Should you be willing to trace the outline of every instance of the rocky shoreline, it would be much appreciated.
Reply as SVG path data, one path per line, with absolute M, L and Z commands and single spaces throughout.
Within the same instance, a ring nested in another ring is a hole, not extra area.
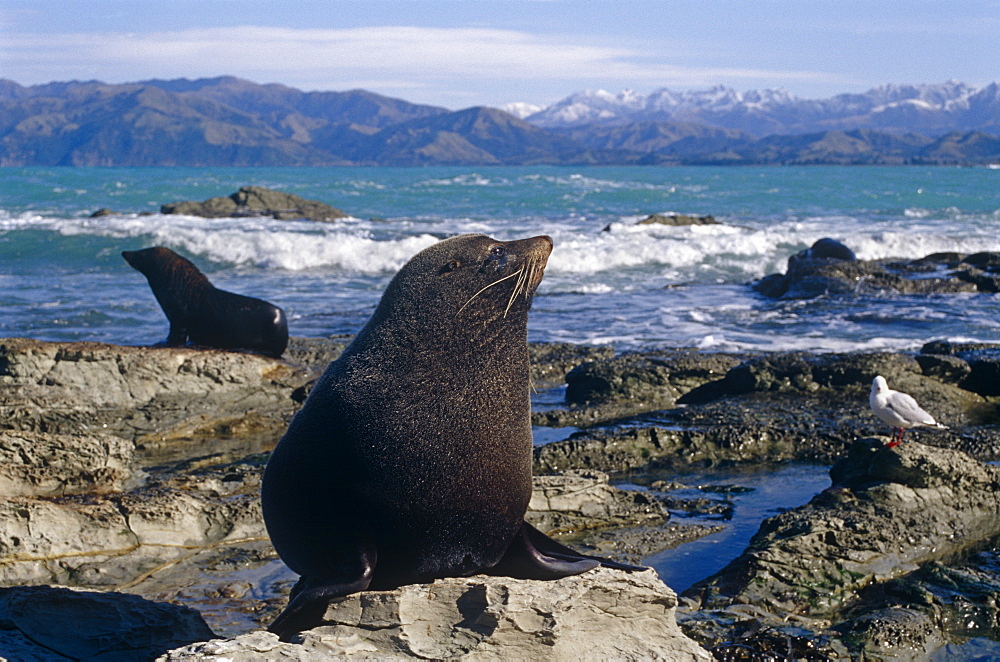
M 0 650 L 15 659 L 74 659 L 132 651 L 135 659 L 258 658 L 264 653 L 308 660 L 339 653 L 396 658 L 488 659 L 510 653 L 574 660 L 619 638 L 621 659 L 720 659 L 738 649 L 778 659 L 923 659 L 939 647 L 976 637 L 999 638 L 1000 554 L 992 541 L 1000 534 L 999 470 L 987 463 L 1000 458 L 1000 346 L 934 342 L 917 353 L 723 354 L 681 349 L 616 355 L 607 347 L 531 344 L 532 378 L 539 402 L 561 404 L 535 407 L 534 424 L 566 437 L 535 449 L 535 491 L 528 517 L 538 527 L 600 553 L 633 562 L 726 526 L 680 523 L 670 513 L 712 505 L 678 502 L 668 484 L 625 490 L 613 485 L 632 471 L 787 462 L 832 464 L 830 486 L 806 505 L 767 519 L 742 555 L 677 598 L 652 572 L 630 577 L 609 570 L 545 584 L 486 577 L 448 580 L 337 603 L 324 627 L 305 634 L 300 644 L 281 644 L 260 629 L 280 610 L 295 577 L 278 562 L 263 530 L 257 493 L 265 459 L 323 367 L 340 353 L 348 339 L 292 339 L 284 359 L 190 348 L 144 348 L 93 343 L 0 339 L 0 623 Z M 889 433 L 867 408 L 867 391 L 876 373 L 917 398 L 948 430 L 912 430 L 899 448 L 884 448 L 882 436 Z M 61 622 L 112 609 L 118 616 L 90 627 L 56 628 L 23 604 L 61 604 Z M 406 610 L 432 613 L 422 629 L 440 636 L 420 639 Z M 165 610 L 176 626 L 152 628 L 147 610 Z M 550 600 L 541 612 L 516 606 Z

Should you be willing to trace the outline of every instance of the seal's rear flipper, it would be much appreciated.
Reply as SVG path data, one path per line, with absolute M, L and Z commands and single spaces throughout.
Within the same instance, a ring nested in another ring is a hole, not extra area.
M 619 563 L 598 557 L 584 555 L 548 537 L 524 521 L 504 556 L 498 564 L 485 572 L 490 575 L 507 576 L 523 579 L 533 579 L 550 580 L 583 573 L 600 565 L 627 571 L 640 571 L 646 568 Z
M 289 604 L 267 629 L 273 634 L 277 634 L 282 641 L 287 641 L 295 634 L 319 626 L 323 621 L 323 616 L 330 601 L 334 599 L 367 589 L 371 582 L 376 558 L 373 549 L 364 549 L 361 560 L 362 566 L 361 575 L 351 579 L 317 579 L 306 576 L 301 577 L 291 591 Z
M 528 523 L 524 521 L 521 530 L 535 549 L 547 556 L 571 560 L 584 560 L 596 561 L 602 566 L 629 572 L 644 571 L 648 568 L 618 562 L 601 557 L 582 554 L 544 534 Z

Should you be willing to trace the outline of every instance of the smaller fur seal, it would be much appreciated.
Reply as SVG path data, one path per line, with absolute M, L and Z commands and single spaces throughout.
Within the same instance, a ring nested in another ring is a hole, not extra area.
M 287 346 L 288 334 L 286 315 L 282 309 L 266 301 L 218 289 L 189 261 L 168 248 L 158 246 L 135 251 L 123 251 L 122 255 L 128 264 L 145 276 L 170 325 L 165 345 L 178 347 L 189 341 L 194 344 L 224 349 L 238 349 L 254 351 L 279 358 Z

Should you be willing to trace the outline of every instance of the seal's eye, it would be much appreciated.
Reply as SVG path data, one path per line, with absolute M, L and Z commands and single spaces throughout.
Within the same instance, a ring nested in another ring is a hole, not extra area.
M 506 252 L 506 247 L 502 245 L 497 245 L 492 248 L 490 252 L 492 257 L 502 257 Z

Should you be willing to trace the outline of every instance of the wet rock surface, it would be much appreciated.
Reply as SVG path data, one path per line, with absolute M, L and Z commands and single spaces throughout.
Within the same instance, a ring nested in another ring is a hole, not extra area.
M 806 505 L 765 520 L 744 553 L 718 573 L 685 591 L 684 620 L 705 644 L 713 627 L 728 631 L 732 623 L 746 617 L 747 604 L 764 608 L 752 616 L 764 627 L 783 629 L 788 621 L 822 634 L 830 627 L 848 650 L 867 659 L 923 659 L 953 636 L 969 636 L 967 622 L 991 623 L 988 618 L 970 619 L 964 614 L 956 620 L 955 591 L 949 596 L 941 594 L 942 584 L 954 588 L 959 581 L 940 581 L 952 571 L 933 572 L 940 564 L 970 557 L 1000 535 L 1000 468 L 973 460 L 964 453 L 907 442 L 893 449 L 884 445 L 888 438 L 869 438 L 854 442 L 847 456 L 831 468 L 832 485 Z M 962 599 L 979 602 L 988 613 L 993 591 L 977 588 Z
M 267 216 L 280 220 L 290 220 L 303 219 L 326 222 L 347 217 L 346 213 L 323 202 L 306 199 L 296 195 L 256 186 L 245 186 L 229 196 L 211 198 L 203 201 L 182 201 L 161 205 L 161 214 L 179 214 L 213 218 L 257 216 Z
M 1000 459 L 1000 421 L 997 397 L 988 395 L 998 346 L 968 346 L 930 342 L 917 356 L 889 353 L 808 354 L 795 352 L 745 356 L 687 353 L 685 361 L 694 364 L 704 355 L 701 371 L 688 367 L 674 377 L 659 353 L 627 356 L 582 364 L 577 373 L 614 375 L 599 382 L 622 384 L 620 388 L 590 388 L 587 404 L 534 413 L 534 424 L 572 424 L 581 429 L 562 440 L 535 448 L 535 473 L 555 472 L 581 468 L 618 472 L 651 465 L 675 467 L 733 462 L 752 463 L 794 460 L 831 463 L 843 455 L 854 439 L 881 432 L 881 424 L 869 410 L 867 401 L 872 379 L 881 373 L 898 389 L 911 394 L 950 429 L 907 431 L 907 439 L 959 449 L 983 460 Z M 622 397 L 621 392 L 653 390 L 658 382 L 667 396 L 652 400 Z M 653 411 L 654 403 L 669 402 L 682 389 L 675 406 Z M 615 417 L 603 415 L 613 406 Z
M 914 659 L 957 637 L 998 637 L 995 604 L 1000 604 L 1000 565 L 991 542 L 998 515 L 996 469 L 979 461 L 1000 459 L 1000 400 L 994 390 L 999 345 L 934 342 L 915 354 L 715 354 L 681 350 L 616 355 L 609 349 L 557 344 L 531 344 L 532 378 L 540 403 L 534 424 L 574 426 L 565 439 L 535 448 L 536 489 L 528 519 L 577 548 L 632 563 L 725 526 L 733 506 L 718 498 L 676 498 L 669 482 L 624 491 L 613 486 L 630 472 L 802 460 L 835 463 L 834 485 L 808 505 L 767 520 L 744 556 L 759 564 L 800 537 L 815 560 L 798 577 L 792 562 L 740 589 L 754 564 L 746 561 L 739 572 L 710 580 L 682 599 L 679 615 L 684 631 L 718 656 L 749 650 L 780 657 Z M 216 634 L 232 639 L 201 643 L 200 655 L 262 655 L 327 655 L 274 641 L 259 629 L 279 612 L 296 577 L 275 558 L 260 519 L 258 496 L 260 473 L 270 450 L 325 365 L 342 351 L 349 339 L 292 339 L 284 360 L 193 348 L 148 348 L 6 339 L 0 345 L 0 586 L 59 584 L 99 589 L 197 608 Z M 858 439 L 889 433 L 867 408 L 868 390 L 876 373 L 915 398 L 951 429 L 907 431 L 903 446 L 890 450 Z M 480 623 L 498 613 L 496 605 L 483 608 L 476 619 L 449 623 L 445 606 L 434 628 L 473 641 Z M 681 518 L 693 512 L 714 520 L 702 525 L 673 521 L 670 510 Z M 411 637 L 400 622 L 385 641 Z

